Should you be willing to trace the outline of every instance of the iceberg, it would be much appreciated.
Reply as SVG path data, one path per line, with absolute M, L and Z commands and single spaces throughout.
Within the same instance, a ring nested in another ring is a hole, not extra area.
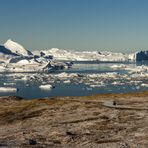
M 9 39 L 4 45 L 0 45 L 0 71 L 3 72 L 47 72 L 66 69 L 70 68 L 73 64 L 72 61 L 91 61 L 108 62 L 112 62 L 139 61 L 148 60 L 148 51 L 142 51 L 130 54 L 116 53 L 104 51 L 100 52 L 96 51 L 73 51 L 55 48 L 54 48 L 47 50 L 36 51 L 32 52 L 26 49 L 21 45 L 20 44 Z M 135 68 L 127 67 L 126 65 L 122 64 L 120 65 L 114 65 L 110 68 L 114 69 L 118 69 L 123 68 L 127 70 L 135 70 Z M 75 77 L 73 76 L 68 74 L 65 77 Z M 144 68 L 140 69 L 140 71 L 145 70 L 145 71 L 148 69 Z M 60 74 L 58 77 L 60 78 Z M 63 76 L 64 77 L 64 73 Z
M 21 45 L 20 44 L 9 39 L 5 44 L 0 46 L 0 71 L 3 72 L 46 72 L 56 70 L 66 69 L 70 67 L 71 65 L 71 63 L 67 62 L 60 62 L 56 60 L 53 60 L 52 56 L 48 55 L 44 55 L 43 53 L 39 56 L 33 55 L 33 53 L 26 49 Z
M 78 74 L 76 73 L 69 73 L 63 72 L 59 74 L 54 75 L 56 76 L 54 77 L 61 78 L 71 78 L 78 77 Z
M 17 92 L 17 88 L 9 87 L 0 87 L 0 92 Z
M 44 85 L 40 85 L 39 88 L 45 90 L 50 90 L 54 87 L 52 85 L 48 84 Z
M 19 56 L 17 54 L 13 53 L 2 45 L 0 45 L 0 62 L 3 63 L 4 63 L 8 60 L 15 56 Z
M 6 86 L 13 86 L 17 84 L 14 83 L 2 83 Z
M 70 51 L 62 49 L 54 48 L 52 48 L 52 49 L 40 51 L 40 54 L 43 53 L 47 56 L 47 55 L 54 56 L 52 57 L 58 60 L 75 61 L 128 61 L 128 56 L 124 54 L 120 53 L 105 52 L 91 51 L 81 51 L 83 52 L 77 51 Z M 36 50 L 35 53 L 37 53 Z
M 148 59 L 148 50 L 144 51 L 139 51 L 128 55 L 129 59 L 129 60 L 134 61 L 147 61 Z
M 44 57 L 47 56 L 51 56 L 55 59 L 57 60 L 70 61 L 93 61 L 110 62 L 118 62 L 131 61 L 135 62 L 136 61 L 148 60 L 148 51 L 141 51 L 134 53 L 129 54 L 117 53 L 104 51 L 98 52 L 100 51 L 77 51 L 54 48 L 50 48 L 52 49 L 37 51 L 33 51 L 38 55 L 43 55 Z
M 121 65 L 112 65 L 111 68 L 116 69 L 122 69 L 128 67 L 124 64 L 119 64 Z
M 136 61 L 143 61 L 148 60 L 148 51 L 139 51 L 141 52 L 136 52 L 135 57 Z
M 66 84 L 68 84 L 72 82 L 70 80 L 66 80 L 62 82 Z
M 9 40 L 8 39 L 4 45 L 5 48 L 9 49 L 12 53 L 23 56 L 28 56 L 33 55 L 30 51 L 26 49 L 21 45 L 15 42 L 10 39 Z
M 0 53 L 2 54 L 14 56 L 17 56 L 19 54 L 14 53 L 10 50 L 5 47 L 6 46 L 0 45 Z
M 141 83 L 141 86 L 146 87 L 148 87 L 148 84 L 143 83 L 142 85 Z

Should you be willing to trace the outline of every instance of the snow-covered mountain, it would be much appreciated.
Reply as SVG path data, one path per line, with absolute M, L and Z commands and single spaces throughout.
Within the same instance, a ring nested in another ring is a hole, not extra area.
M 21 45 L 16 42 L 15 42 L 10 39 L 9 40 L 8 39 L 4 45 L 5 48 L 9 49 L 12 53 L 23 56 L 28 56 L 33 55 L 30 51 L 26 49 Z

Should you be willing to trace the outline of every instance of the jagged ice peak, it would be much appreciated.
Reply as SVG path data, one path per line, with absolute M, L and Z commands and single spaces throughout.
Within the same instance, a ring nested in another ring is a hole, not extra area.
M 21 45 L 19 43 L 15 42 L 10 39 L 9 39 L 5 42 L 4 47 L 8 49 L 13 53 L 17 53 L 16 54 L 25 56 L 32 55 L 32 53 L 26 49 Z

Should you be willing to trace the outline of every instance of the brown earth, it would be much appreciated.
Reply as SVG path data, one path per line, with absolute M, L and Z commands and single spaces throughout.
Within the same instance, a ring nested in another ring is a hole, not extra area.
M 80 148 L 82 147 L 89 148 L 147 148 L 148 147 L 148 91 L 146 92 L 125 94 L 112 94 L 100 95 L 81 97 L 63 97 L 40 99 L 29 100 L 16 97 L 0 97 L 0 147 L 20 147 L 24 148 L 35 147 L 39 148 L 46 147 L 53 147 L 58 148 L 62 147 L 71 148 L 71 147 Z M 109 107 L 104 105 L 104 101 L 114 101 L 120 108 Z

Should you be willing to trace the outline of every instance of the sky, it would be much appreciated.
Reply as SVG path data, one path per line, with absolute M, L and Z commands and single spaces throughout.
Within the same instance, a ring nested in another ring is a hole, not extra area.
M 101 50 L 113 51 L 130 52 L 140 50 L 148 49 L 148 0 L 0 0 L 0 44 L 2 44 L 9 38 L 21 44 L 26 48 L 30 50 L 57 48 L 77 50 Z

